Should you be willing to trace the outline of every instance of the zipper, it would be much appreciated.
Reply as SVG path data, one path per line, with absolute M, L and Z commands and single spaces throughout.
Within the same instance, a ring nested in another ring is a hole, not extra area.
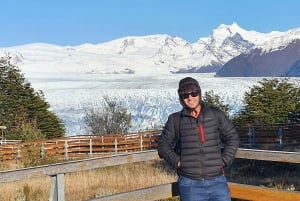
M 205 142 L 205 138 L 203 125 L 201 122 L 198 126 L 199 133 L 200 135 L 200 139 L 203 144 Z

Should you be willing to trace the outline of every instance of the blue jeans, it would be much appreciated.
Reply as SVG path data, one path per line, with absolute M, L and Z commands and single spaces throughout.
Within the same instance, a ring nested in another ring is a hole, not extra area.
M 204 180 L 194 180 L 181 176 L 180 175 L 178 181 L 180 197 L 181 201 L 229 201 L 231 200 L 230 193 L 227 182 L 226 178 L 223 173 L 222 175 L 216 177 L 212 179 Z

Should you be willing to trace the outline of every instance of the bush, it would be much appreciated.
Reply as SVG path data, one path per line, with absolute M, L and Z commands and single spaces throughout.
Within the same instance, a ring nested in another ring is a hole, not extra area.
M 87 128 L 88 132 L 89 132 L 95 135 L 116 134 L 121 134 L 128 133 L 129 130 L 131 126 L 132 117 L 130 113 L 128 113 L 128 111 L 121 103 L 111 99 L 105 95 L 102 107 L 102 108 L 98 109 L 94 108 L 90 108 L 86 109 L 85 114 L 85 118 L 84 118 Z
M 244 102 L 244 106 L 243 110 L 238 113 L 234 118 L 234 122 L 238 124 L 244 124 L 248 123 L 255 124 L 263 124 L 286 123 L 295 121 L 295 115 L 299 114 L 300 109 L 300 103 L 299 96 L 300 92 L 299 87 L 295 86 L 287 81 L 289 80 L 284 78 L 278 79 L 280 78 L 267 79 L 265 78 L 256 85 L 251 88 L 250 91 L 245 94 Z

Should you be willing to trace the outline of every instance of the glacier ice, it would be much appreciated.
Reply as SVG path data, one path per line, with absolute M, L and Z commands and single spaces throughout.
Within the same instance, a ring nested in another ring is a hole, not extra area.
M 231 114 L 237 112 L 242 107 L 244 94 L 248 89 L 263 78 L 235 77 L 228 78 L 216 77 L 212 73 L 202 74 L 181 74 L 159 75 L 110 74 L 93 74 L 75 73 L 61 74 L 57 73 L 47 74 L 37 74 L 31 73 L 27 78 L 35 89 L 44 91 L 46 101 L 50 104 L 50 109 L 61 118 L 65 125 L 66 129 L 66 135 L 88 134 L 86 130 L 83 118 L 85 114 L 84 110 L 91 106 L 96 108 L 101 106 L 104 96 L 115 98 L 123 103 L 124 105 L 133 116 L 132 132 L 141 131 L 146 129 L 161 128 L 167 119 L 169 114 L 181 109 L 177 93 L 177 89 L 179 80 L 187 76 L 191 76 L 197 79 L 202 89 L 202 93 L 212 90 L 214 93 L 219 95 L 223 101 L 231 106 Z

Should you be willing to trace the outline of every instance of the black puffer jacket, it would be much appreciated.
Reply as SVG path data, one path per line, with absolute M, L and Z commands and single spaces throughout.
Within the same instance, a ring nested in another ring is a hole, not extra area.
M 174 145 L 176 142 L 176 136 L 175 131 L 177 122 L 174 121 L 174 115 L 178 115 L 174 113 L 170 115 L 161 135 L 160 136 L 158 142 L 158 152 L 159 156 L 167 161 L 171 166 L 176 168 L 179 160 L 180 160 L 180 166 L 178 169 L 178 174 L 182 175 L 189 178 L 198 180 L 212 178 L 221 174 L 224 166 L 229 166 L 232 162 L 235 156 L 235 154 L 239 145 L 239 137 L 234 127 L 226 115 L 219 109 L 214 107 L 210 107 L 202 103 L 201 106 L 202 107 L 200 115 L 196 118 L 190 116 L 188 110 L 183 109 L 180 114 L 180 123 L 179 127 L 180 131 L 179 140 L 180 153 L 176 153 L 174 150 Z M 221 153 L 221 142 L 221 138 L 224 148 Z

